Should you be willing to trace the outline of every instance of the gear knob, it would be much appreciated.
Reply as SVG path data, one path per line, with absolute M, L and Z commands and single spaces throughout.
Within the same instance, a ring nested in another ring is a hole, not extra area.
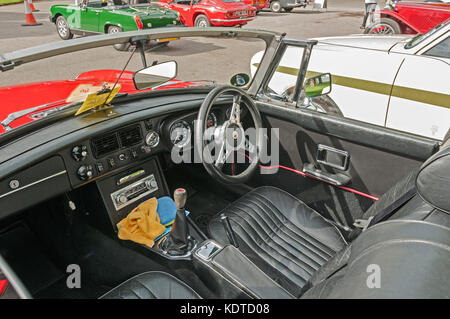
M 179 209 L 183 209 L 185 206 L 185 205 L 187 198 L 187 192 L 185 189 L 181 188 L 176 188 L 178 189 L 175 189 L 173 197 L 177 208 Z

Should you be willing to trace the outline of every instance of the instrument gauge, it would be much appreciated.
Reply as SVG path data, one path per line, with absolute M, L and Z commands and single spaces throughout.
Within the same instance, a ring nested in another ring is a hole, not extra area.
M 187 122 L 185 121 L 179 121 L 171 126 L 170 129 L 170 139 L 173 145 L 179 148 L 183 148 L 185 147 L 190 143 L 191 139 L 191 128 Z
M 147 145 L 151 147 L 152 148 L 156 147 L 159 143 L 160 139 L 159 134 L 154 131 L 150 131 L 146 136 L 145 140 Z
M 243 107 L 241 104 L 240 111 L 240 116 L 241 118 L 245 117 L 246 113 L 246 107 Z M 232 107 L 231 105 L 230 107 L 226 109 L 225 114 L 226 118 L 229 119 L 231 115 Z
M 217 119 L 216 115 L 212 112 L 210 112 L 207 119 L 207 128 L 213 127 L 217 126 Z

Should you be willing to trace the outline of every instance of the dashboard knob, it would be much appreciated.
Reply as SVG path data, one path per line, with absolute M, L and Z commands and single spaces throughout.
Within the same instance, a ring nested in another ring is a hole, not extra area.
M 151 180 L 147 180 L 145 183 L 146 186 L 149 190 L 157 188 L 157 184 L 156 180 L 152 179 Z
M 77 161 L 83 161 L 88 155 L 87 146 L 85 145 L 77 145 L 72 148 L 72 157 Z
M 116 197 L 116 202 L 121 203 L 119 204 L 124 204 L 128 202 L 128 200 L 127 196 L 123 195 L 125 194 L 121 194 Z
M 82 167 L 81 165 L 77 171 L 77 174 L 80 179 L 84 181 L 91 179 L 93 176 L 93 169 L 91 165 L 83 165 Z

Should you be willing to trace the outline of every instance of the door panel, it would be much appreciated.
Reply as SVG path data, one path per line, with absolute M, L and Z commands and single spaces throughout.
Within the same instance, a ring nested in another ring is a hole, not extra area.
M 99 16 L 101 13 L 103 9 L 95 7 L 88 7 L 83 11 L 82 9 L 81 14 L 81 20 L 82 30 L 90 31 L 94 32 L 98 32 L 99 20 Z
M 438 145 L 437 141 L 392 131 L 385 128 L 305 110 L 290 109 L 265 103 L 258 103 L 264 122 L 264 126 L 270 128 L 278 128 L 280 144 L 279 149 L 279 163 L 263 163 L 263 165 L 275 167 L 276 174 L 267 174 L 268 168 L 262 168 L 266 174 L 258 174 L 252 181 L 253 186 L 262 185 L 273 185 L 286 190 L 299 198 L 328 218 L 332 218 L 344 226 L 350 226 L 375 200 L 406 175 L 420 167 L 421 163 L 437 149 Z M 348 167 L 345 171 L 317 162 L 317 151 L 320 144 L 348 153 L 349 157 Z M 304 164 L 312 164 L 320 170 L 332 174 L 342 174 L 350 178 L 350 182 L 342 186 L 337 186 L 303 173 Z

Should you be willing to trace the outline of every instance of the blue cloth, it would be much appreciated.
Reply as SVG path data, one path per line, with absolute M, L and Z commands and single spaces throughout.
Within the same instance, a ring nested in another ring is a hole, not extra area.
M 174 221 L 177 209 L 177 208 L 173 199 L 167 196 L 165 196 L 157 199 L 157 212 L 160 218 L 160 220 L 161 224 L 167 227 L 168 226 Z

